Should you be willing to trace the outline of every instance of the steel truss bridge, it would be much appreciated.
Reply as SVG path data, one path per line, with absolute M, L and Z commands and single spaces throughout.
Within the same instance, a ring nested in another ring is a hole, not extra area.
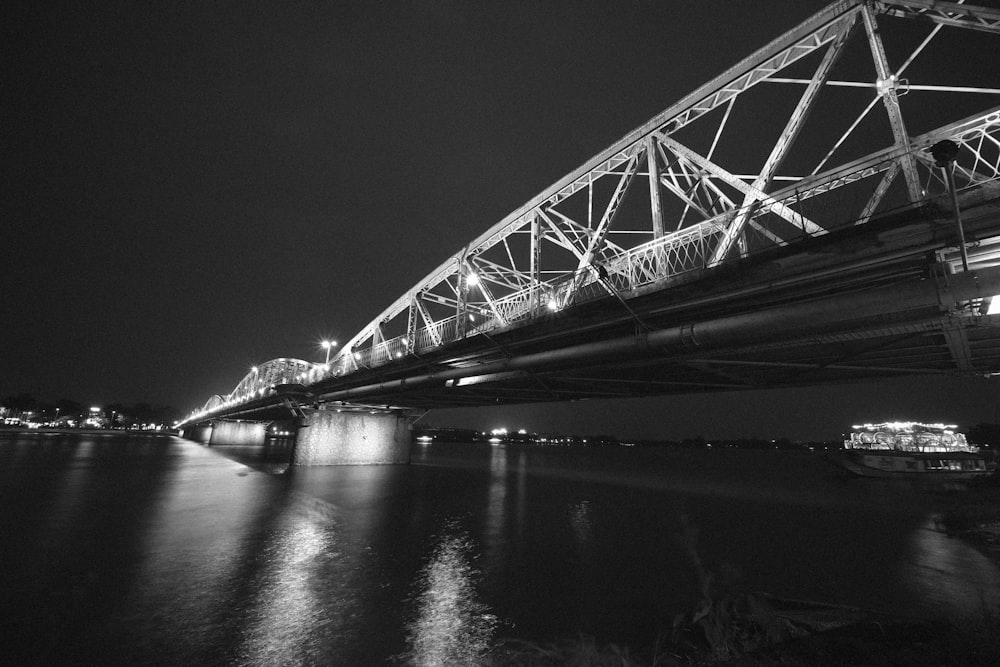
M 252 414 L 306 403 L 352 409 L 425 408 L 786 386 L 918 373 L 1000 373 L 1000 315 L 989 314 L 1000 284 L 1000 81 L 994 80 L 1000 35 L 1000 10 L 927 0 L 841 0 L 818 13 L 633 130 L 468 243 L 376 316 L 326 364 L 279 358 L 254 368 L 228 395 L 216 395 L 184 422 Z

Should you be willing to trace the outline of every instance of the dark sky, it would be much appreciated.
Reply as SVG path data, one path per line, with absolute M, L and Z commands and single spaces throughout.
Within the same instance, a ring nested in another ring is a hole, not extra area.
M 322 359 L 317 341 L 330 336 L 346 340 L 424 275 L 495 222 L 645 120 L 822 7 L 823 0 L 578 1 L 472 2 L 467 0 L 368 2 L 90 2 L 38 5 L 3 21 L 6 78 L 3 96 L 4 197 L 0 198 L 0 397 L 25 391 L 47 399 L 162 403 L 189 412 L 215 393 L 228 393 L 251 365 L 281 356 Z M 960 422 L 996 421 L 997 384 L 983 380 L 934 379 L 813 389 L 435 413 L 433 423 L 618 433 L 645 437 L 761 435 L 835 437 L 854 420 L 912 418 Z

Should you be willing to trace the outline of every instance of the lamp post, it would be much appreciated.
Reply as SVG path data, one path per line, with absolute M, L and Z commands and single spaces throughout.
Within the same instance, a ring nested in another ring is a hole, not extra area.
M 935 159 L 935 163 L 943 172 L 952 201 L 955 221 L 957 228 L 963 269 L 966 273 L 969 269 L 968 259 L 964 233 L 954 179 L 955 162 L 959 152 L 959 146 L 953 141 L 945 139 L 935 144 L 929 149 Z
M 330 355 L 333 348 L 337 346 L 337 342 L 332 340 L 322 340 L 321 345 L 326 351 L 325 365 L 329 366 Z

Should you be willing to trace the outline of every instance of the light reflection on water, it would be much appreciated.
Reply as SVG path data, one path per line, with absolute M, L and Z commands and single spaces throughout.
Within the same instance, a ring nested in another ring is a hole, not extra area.
M 583 500 L 571 506 L 569 510 L 569 521 L 575 538 L 579 547 L 582 550 L 588 547 L 593 537 L 593 526 L 591 514 L 591 504 L 589 500 Z
M 505 531 L 508 524 L 507 509 L 507 492 L 508 486 L 507 471 L 507 461 L 508 451 L 501 447 L 492 447 L 490 458 L 490 476 L 487 491 L 485 522 L 483 538 L 484 545 L 483 549 L 487 563 L 494 563 L 500 561 L 503 557 L 502 551 L 506 546 Z
M 484 662 L 491 648 L 493 636 L 497 626 L 497 619 L 479 598 L 476 588 L 480 573 L 472 565 L 476 546 L 455 522 L 449 522 L 430 560 L 421 571 L 416 580 L 417 589 L 415 618 L 407 624 L 408 651 L 403 657 L 407 663 L 420 667 L 444 667 L 456 665 L 474 666 Z
M 94 482 L 87 469 L 88 461 L 92 456 L 95 444 L 92 439 L 86 437 L 73 450 L 65 467 L 55 471 L 63 476 L 55 488 L 53 503 L 53 511 L 47 514 L 48 524 L 44 529 L 46 533 L 56 538 L 64 537 L 74 525 L 79 525 L 82 518 L 77 513 L 86 513 L 86 505 L 80 501 L 85 492 L 85 487 Z M 62 545 L 52 544 L 52 548 L 60 549 Z
M 273 533 L 259 555 L 260 567 L 251 583 L 253 597 L 248 607 L 249 615 L 241 630 L 241 639 L 237 653 L 251 665 L 275 665 L 308 664 L 322 659 L 322 655 L 312 655 L 310 633 L 313 628 L 328 625 L 332 620 L 330 610 L 343 610 L 344 603 L 320 598 L 312 580 L 323 565 L 316 560 L 337 558 L 336 546 L 328 530 L 300 517 L 285 516 L 286 527 Z
M 165 645 L 154 643 L 142 649 L 156 652 L 164 662 L 194 662 L 214 659 L 232 652 L 230 646 L 245 620 L 247 590 L 243 583 L 249 572 L 246 551 L 262 521 L 279 496 L 280 488 L 265 476 L 249 477 L 244 466 L 222 459 L 199 447 L 183 447 L 184 465 L 164 472 L 161 490 L 153 495 L 142 543 L 140 567 L 124 608 L 133 610 L 131 621 L 138 630 L 151 620 L 159 626 L 153 636 L 185 638 Z

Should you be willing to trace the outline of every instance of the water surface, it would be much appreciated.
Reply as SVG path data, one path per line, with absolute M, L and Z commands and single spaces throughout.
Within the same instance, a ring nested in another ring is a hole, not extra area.
M 209 447 L 177 438 L 131 434 L 0 434 L 1 624 L 10 642 L 7 658 L 16 662 L 59 664 L 382 664 L 395 655 L 420 663 L 472 661 L 498 636 L 546 641 L 583 634 L 646 651 L 676 615 L 697 603 L 707 576 L 720 585 L 927 617 L 959 617 L 1000 601 L 1000 571 L 970 547 L 935 530 L 932 519 L 939 497 L 907 485 L 844 478 L 811 452 L 552 448 L 451 443 L 415 445 L 410 466 L 284 468 L 289 444 L 271 441 L 267 448 Z

